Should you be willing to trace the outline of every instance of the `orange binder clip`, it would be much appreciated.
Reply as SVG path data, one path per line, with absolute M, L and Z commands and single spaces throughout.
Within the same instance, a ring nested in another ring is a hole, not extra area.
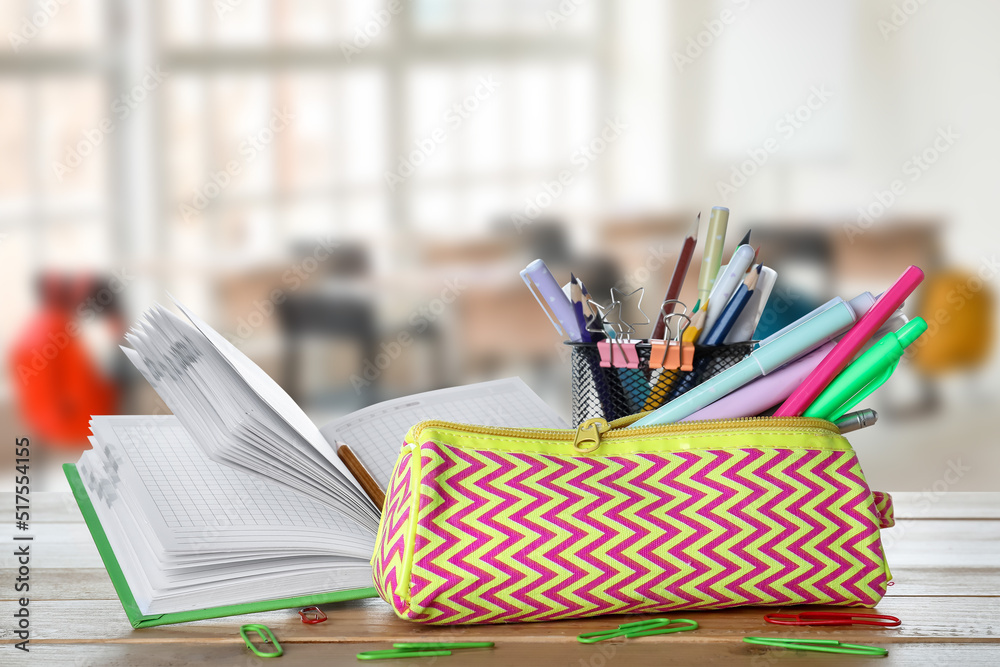
M 650 340 L 651 349 L 650 353 L 649 368 L 653 369 L 658 368 L 662 368 L 664 363 L 665 357 L 667 351 L 668 341 L 662 340 Z

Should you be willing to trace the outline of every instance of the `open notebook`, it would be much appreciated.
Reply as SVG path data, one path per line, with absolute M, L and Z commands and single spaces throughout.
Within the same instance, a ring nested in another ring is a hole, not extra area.
M 336 441 L 347 442 L 380 486 L 385 488 L 407 429 L 419 421 L 433 418 L 466 423 L 564 428 L 567 424 L 517 377 L 448 389 L 388 401 L 348 415 L 318 429 L 276 383 L 220 335 L 178 303 L 191 324 L 157 305 L 129 335 L 126 353 L 173 411 L 173 416 L 94 417 L 91 423 L 93 449 L 85 452 L 78 464 L 65 466 L 66 474 L 131 623 L 138 627 L 373 596 L 370 563 L 380 512 L 335 453 Z

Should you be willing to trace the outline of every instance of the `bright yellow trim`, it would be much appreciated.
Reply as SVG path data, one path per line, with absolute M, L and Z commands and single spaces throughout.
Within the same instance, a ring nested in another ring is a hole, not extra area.
M 419 445 L 409 444 L 405 445 L 411 449 L 410 472 L 410 499 L 411 503 L 409 521 L 407 542 L 402 565 L 403 571 L 398 583 L 396 594 L 409 605 L 411 598 L 410 589 L 412 566 L 414 555 L 419 511 L 421 474 L 420 450 Z
M 738 431 L 680 434 L 671 436 L 663 435 L 647 435 L 628 439 L 608 440 L 602 438 L 600 447 L 591 452 L 581 453 L 574 448 L 572 441 L 517 438 L 475 433 L 435 426 L 422 429 L 419 434 L 421 443 L 431 441 L 468 449 L 551 455 L 563 457 L 592 457 L 617 456 L 650 452 L 675 452 L 695 450 L 716 450 L 753 448 L 764 449 L 800 449 L 830 451 L 853 451 L 849 442 L 841 436 L 819 431 L 797 431 L 766 429 L 742 429 Z
M 426 421 L 413 426 L 407 436 L 407 441 L 418 445 L 428 441 L 443 441 L 450 445 L 473 449 L 566 456 L 594 456 L 625 455 L 634 453 L 743 448 L 762 448 L 803 449 L 831 451 L 853 451 L 848 441 L 840 435 L 836 426 L 825 420 L 802 418 L 753 418 L 688 422 L 631 429 L 623 428 L 637 419 L 637 414 L 610 423 L 612 429 L 600 434 L 600 445 L 593 451 L 581 454 L 572 445 L 579 431 L 569 429 L 557 430 L 504 428 L 466 425 L 440 421 Z

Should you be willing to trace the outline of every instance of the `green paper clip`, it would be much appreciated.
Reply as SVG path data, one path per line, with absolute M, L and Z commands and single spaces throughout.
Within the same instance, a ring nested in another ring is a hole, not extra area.
M 699 627 L 696 621 L 688 619 L 665 619 L 661 618 L 624 624 L 615 629 L 582 634 L 577 637 L 578 641 L 585 644 L 594 643 L 621 636 L 628 638 L 665 634 L 694 630 Z M 678 623 L 685 624 L 675 627 L 668 627 Z
M 452 654 L 450 649 L 487 648 L 494 648 L 494 642 L 404 642 L 402 643 L 394 643 L 392 649 L 376 650 L 356 654 L 357 659 L 364 660 L 398 659 L 416 657 L 445 656 Z
M 835 640 L 756 637 L 745 637 L 744 642 L 748 643 L 794 650 L 798 650 L 846 654 L 875 656 L 879 657 L 888 655 L 888 650 L 880 647 L 845 643 Z
M 240 627 L 240 634 L 246 645 L 256 656 L 264 658 L 271 658 L 283 656 L 283 649 L 280 645 L 270 629 L 266 625 L 258 624 L 247 624 Z M 271 652 L 265 652 L 258 649 L 247 635 L 247 631 L 256 632 L 264 643 L 268 643 L 273 644 L 275 651 Z

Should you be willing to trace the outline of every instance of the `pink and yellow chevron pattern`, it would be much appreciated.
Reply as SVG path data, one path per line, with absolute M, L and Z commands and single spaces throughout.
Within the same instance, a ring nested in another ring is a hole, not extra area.
M 469 437 L 449 439 L 436 430 L 432 440 L 404 446 L 389 487 L 373 564 L 378 591 L 402 619 L 438 624 L 540 621 L 605 614 L 724 608 L 740 605 L 782 605 L 808 603 L 875 606 L 886 590 L 887 572 L 879 535 L 880 516 L 855 454 L 845 442 L 831 449 L 828 437 L 796 435 L 793 447 L 780 448 L 781 438 L 775 435 L 775 446 L 726 446 L 714 449 L 710 438 L 689 449 L 650 451 L 648 444 L 635 454 L 580 455 L 532 452 L 469 445 Z

